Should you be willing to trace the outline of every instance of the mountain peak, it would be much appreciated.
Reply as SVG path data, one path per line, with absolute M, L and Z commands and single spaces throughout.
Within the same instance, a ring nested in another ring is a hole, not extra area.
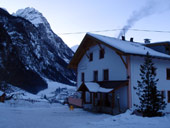
M 43 15 L 43 14 L 39 12 L 39 11 L 32 7 L 28 7 L 24 9 L 19 9 L 17 12 L 12 14 L 14 16 L 18 16 L 26 19 L 36 26 L 37 27 L 41 24 L 43 24 L 49 27 L 50 26 L 46 19 Z

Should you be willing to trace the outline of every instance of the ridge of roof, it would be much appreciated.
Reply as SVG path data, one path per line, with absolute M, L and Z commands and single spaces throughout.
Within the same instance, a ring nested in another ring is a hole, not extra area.
M 100 35 L 96 34 L 88 33 L 86 34 L 101 41 L 104 43 L 122 51 L 127 54 L 145 55 L 146 55 L 148 51 L 150 55 L 150 56 L 155 57 L 166 58 L 170 59 L 170 55 L 165 54 L 154 50 L 146 46 L 142 43 L 136 42 L 125 41 L 112 37 Z
M 170 43 L 170 41 L 160 41 L 156 42 L 152 42 L 155 44 L 156 43 Z M 152 44 L 152 43 L 151 42 L 151 44 Z

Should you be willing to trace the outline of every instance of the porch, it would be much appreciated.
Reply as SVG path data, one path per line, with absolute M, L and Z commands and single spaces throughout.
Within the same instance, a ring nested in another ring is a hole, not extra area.
M 128 81 L 109 81 L 105 82 L 97 82 L 99 83 L 93 82 L 86 82 L 81 84 L 77 91 L 81 92 L 82 95 L 81 96 L 83 107 L 84 109 L 89 111 L 106 113 L 115 115 L 124 112 L 128 107 L 128 88 L 127 90 Z

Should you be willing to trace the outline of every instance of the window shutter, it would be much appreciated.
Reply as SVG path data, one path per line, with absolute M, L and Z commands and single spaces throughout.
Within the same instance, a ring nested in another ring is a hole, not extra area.
M 170 91 L 168 91 L 168 103 L 170 103 Z

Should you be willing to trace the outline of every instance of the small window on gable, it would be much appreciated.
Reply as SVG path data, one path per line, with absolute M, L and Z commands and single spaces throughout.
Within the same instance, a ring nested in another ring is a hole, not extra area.
M 104 53 L 105 53 L 104 49 L 100 49 L 99 55 L 99 59 L 105 58 L 104 57 Z
M 89 61 L 93 61 L 93 53 L 90 53 L 89 56 Z
M 84 72 L 82 73 L 81 74 L 81 81 L 84 82 L 85 76 Z
M 109 70 L 107 69 L 105 70 L 103 70 L 103 79 L 104 81 L 108 81 L 109 79 Z
M 170 80 L 170 68 L 166 70 L 167 76 L 167 80 Z
M 170 91 L 168 91 L 168 103 L 170 103 Z
M 93 79 L 94 81 L 98 81 L 98 71 L 94 71 L 93 74 Z

